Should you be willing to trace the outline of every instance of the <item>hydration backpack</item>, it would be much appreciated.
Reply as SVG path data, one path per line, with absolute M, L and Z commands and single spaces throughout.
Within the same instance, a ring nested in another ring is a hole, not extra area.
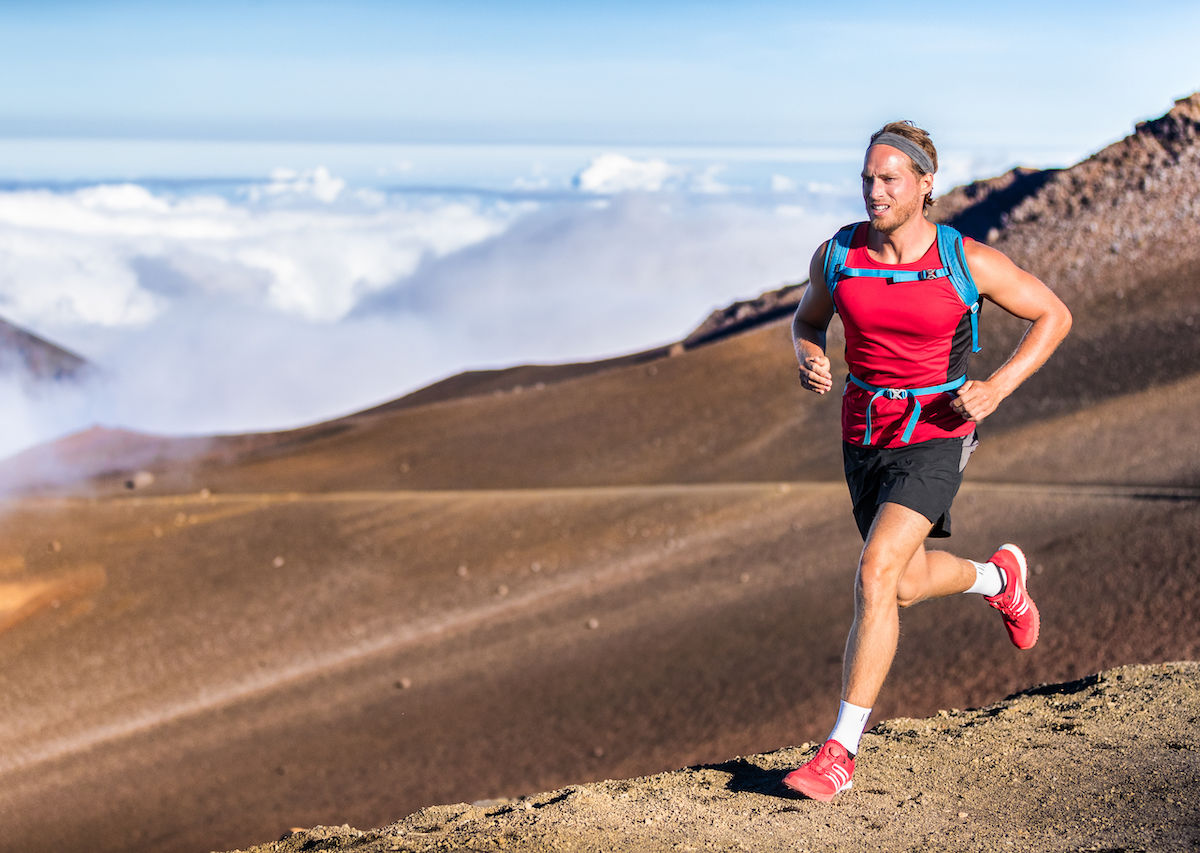
M 962 235 L 955 228 L 942 224 L 936 224 L 938 252 L 942 268 L 918 271 L 848 268 L 845 264 L 854 232 L 861 222 L 842 227 L 829 242 L 824 263 L 826 285 L 831 298 L 841 278 L 864 277 L 888 278 L 899 283 L 949 277 L 957 293 L 970 312 L 973 353 L 981 351 L 978 340 L 978 317 L 981 305 L 981 298 L 965 260 Z
M 858 223 L 842 227 L 829 242 L 824 264 L 826 286 L 831 298 L 841 279 L 857 277 L 887 278 L 895 282 L 910 282 L 949 277 L 958 295 L 970 312 L 973 353 L 981 351 L 978 341 L 978 316 L 981 305 L 981 298 L 965 260 L 962 235 L 950 226 L 937 224 L 937 246 L 941 267 L 921 271 L 849 268 L 845 264 Z M 871 445 L 874 440 L 872 411 L 876 400 L 882 397 L 911 400 L 912 409 L 901 437 L 903 443 L 908 444 L 923 409 L 919 397 L 956 390 L 966 382 L 966 376 L 935 386 L 919 388 L 893 388 L 874 386 L 849 373 L 850 382 L 873 394 L 867 406 L 865 445 Z

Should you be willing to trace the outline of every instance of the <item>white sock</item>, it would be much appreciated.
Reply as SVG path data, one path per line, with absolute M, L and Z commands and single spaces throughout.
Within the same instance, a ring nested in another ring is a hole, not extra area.
M 857 753 L 862 735 L 871 712 L 871 708 L 864 708 L 844 701 L 840 703 L 837 721 L 828 739 L 836 740 L 853 755 Z
M 965 590 L 965 594 L 981 594 L 985 596 L 994 596 L 1000 594 L 1005 587 L 1006 577 L 1002 571 L 993 563 L 980 563 L 968 560 L 975 567 L 977 576 L 975 582 L 969 589 Z

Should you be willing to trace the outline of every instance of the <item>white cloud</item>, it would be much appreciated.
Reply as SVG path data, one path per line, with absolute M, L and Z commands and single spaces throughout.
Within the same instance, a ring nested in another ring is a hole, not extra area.
M 0 376 L 0 405 L 5 413 L 0 425 L 0 459 L 22 449 L 81 425 L 79 412 L 85 393 L 75 386 L 48 386 L 36 391 L 13 375 Z
M 153 214 L 163 214 L 169 210 L 169 205 L 164 201 L 156 197 L 145 188 L 139 185 L 126 183 L 117 185 L 103 185 L 81 189 L 75 195 L 82 207 L 104 213 L 118 212 L 122 213 L 137 212 Z
M 523 218 L 499 236 L 429 264 L 412 277 L 365 300 L 354 316 L 418 315 L 462 338 L 461 349 L 491 363 L 591 358 L 646 347 L 683 337 L 715 307 L 806 277 L 811 250 L 845 220 L 843 211 L 827 215 L 795 209 L 786 212 L 729 198 L 713 199 L 633 194 L 614 198 L 603 206 L 549 207 Z
M 21 324 L 48 330 L 84 325 L 121 326 L 149 322 L 159 310 L 159 298 L 140 286 L 128 252 L 113 243 L 90 234 L 74 234 L 64 240 L 61 235 L 34 230 L 13 230 L 0 225 L 0 313 Z
M 808 192 L 814 195 L 837 196 L 849 195 L 853 197 L 858 188 L 852 188 L 842 187 L 829 182 L 813 181 L 806 182 L 805 188 Z
M 574 177 L 573 185 L 582 191 L 599 194 L 611 194 L 635 191 L 656 192 L 685 176 L 683 170 L 660 159 L 635 160 L 624 155 L 613 153 L 606 153 L 596 157 Z
M 318 169 L 308 173 L 277 173 L 268 184 L 249 188 L 242 203 L 211 196 L 175 198 L 155 195 L 137 185 L 98 186 L 65 193 L 26 191 L 0 193 L 0 311 L 14 322 L 68 336 L 78 326 L 134 326 L 150 322 L 164 306 L 161 292 L 171 288 L 218 293 L 252 308 L 261 305 L 316 321 L 334 320 L 348 312 L 363 295 L 412 273 L 426 258 L 439 256 L 499 233 L 521 210 L 514 205 L 404 198 L 391 203 L 378 191 L 343 192 L 341 182 Z
M 300 170 L 281 168 L 272 171 L 269 184 L 253 186 L 248 194 L 252 202 L 271 197 L 310 197 L 322 202 L 333 203 L 346 187 L 345 181 L 332 175 L 327 168 L 322 166 L 309 170 Z
M 713 164 L 706 167 L 693 177 L 690 186 L 692 192 L 714 195 L 723 195 L 733 191 L 733 188 L 719 180 L 718 176 L 727 169 L 723 164 Z
M 344 186 L 332 194 L 317 173 L 275 174 L 265 185 L 285 190 L 179 197 L 132 184 L 63 191 L 0 192 L 0 314 L 83 354 L 101 366 L 104 376 L 81 389 L 9 402 L 10 417 L 0 427 L 0 453 L 95 423 L 166 433 L 202 433 L 277 428 L 328 418 L 392 398 L 457 370 L 534 361 L 578 360 L 634 350 L 681 338 L 714 308 L 803 277 L 812 247 L 846 219 L 844 213 L 816 214 L 796 205 L 778 209 L 751 196 L 682 190 L 657 194 L 633 193 L 515 202 L 492 196 L 387 194 Z M 687 179 L 683 170 L 656 167 L 609 170 L 610 185 L 662 186 L 668 174 Z M 17 399 L 20 390 L 0 388 L 6 399 Z M 718 187 L 715 170 L 700 175 Z
M 792 179 L 786 176 L 778 174 L 772 174 L 770 181 L 771 192 L 786 194 L 794 193 L 797 188 L 796 182 Z

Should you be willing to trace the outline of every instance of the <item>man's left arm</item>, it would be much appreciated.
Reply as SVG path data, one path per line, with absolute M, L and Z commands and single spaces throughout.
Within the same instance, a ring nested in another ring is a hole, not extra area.
M 953 405 L 964 419 L 978 423 L 995 411 L 1001 402 L 1044 364 L 1070 330 L 1073 320 L 1067 306 L 1039 279 L 1015 265 L 1006 255 L 984 244 L 972 241 L 964 244 L 968 266 L 981 294 L 1013 315 L 1030 322 L 1029 328 L 1008 360 L 986 380 L 969 380 L 960 387 Z

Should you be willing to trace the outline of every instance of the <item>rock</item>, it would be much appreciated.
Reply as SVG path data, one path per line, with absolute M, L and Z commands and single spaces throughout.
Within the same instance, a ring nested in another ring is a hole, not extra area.
M 147 488 L 155 482 L 155 477 L 152 472 L 141 470 L 125 481 L 125 487 L 130 490 Z

